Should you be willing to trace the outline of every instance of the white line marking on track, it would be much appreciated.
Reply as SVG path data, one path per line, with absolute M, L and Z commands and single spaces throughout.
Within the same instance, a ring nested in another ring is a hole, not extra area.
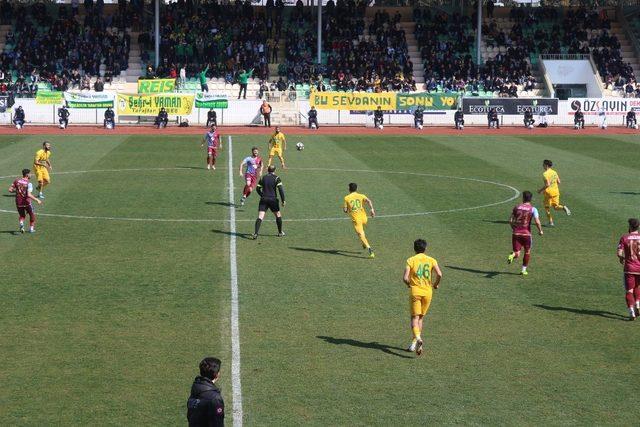
M 233 425 L 237 427 L 241 427 L 243 423 L 243 414 L 241 384 L 240 343 L 239 318 L 239 302 L 236 243 L 236 215 L 234 203 L 234 182 L 233 177 L 234 173 L 233 166 L 232 137 L 228 136 L 228 152 L 229 202 L 230 242 L 229 246 L 230 260 L 231 292 L 231 335 L 232 357 L 232 367 L 231 371 L 232 379 L 233 412 Z
M 450 179 L 474 182 L 502 187 L 513 191 L 513 195 L 509 198 L 501 201 L 482 205 L 442 210 L 408 213 L 376 215 L 376 218 L 396 218 L 422 216 L 437 214 L 461 212 L 486 208 L 508 203 L 516 199 L 520 194 L 519 190 L 507 184 L 482 179 L 433 174 L 414 172 L 392 171 L 363 170 L 318 168 L 289 168 L 289 170 L 369 173 L 407 175 L 445 179 Z M 231 219 L 186 219 L 152 218 L 122 217 L 72 215 L 66 214 L 44 213 L 38 212 L 39 216 L 79 219 L 117 221 L 185 223 L 228 223 Z M 175 167 L 171 168 L 124 169 L 72 171 L 51 173 L 56 175 L 78 174 L 100 172 L 159 171 L 177 170 L 190 171 L 191 168 Z M 286 222 L 307 222 L 340 221 L 350 220 L 345 216 L 339 217 L 313 218 L 287 218 Z M 15 210 L 0 209 L 0 213 L 6 213 L 15 214 Z M 238 219 L 234 222 L 253 222 L 253 219 Z M 15 178 L 14 174 L 9 176 L 0 176 L 0 179 Z M 230 165 L 229 174 L 233 174 L 233 165 Z M 229 202 L 233 204 L 233 198 Z

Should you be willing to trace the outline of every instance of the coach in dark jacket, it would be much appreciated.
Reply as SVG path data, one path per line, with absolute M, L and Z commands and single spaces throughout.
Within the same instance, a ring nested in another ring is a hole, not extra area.
M 384 112 L 382 111 L 380 106 L 379 105 L 375 111 L 374 109 L 374 126 L 377 128 L 383 125 L 384 118 Z
M 213 110 L 215 109 L 210 109 L 207 113 L 207 122 L 206 127 L 217 126 L 217 113 Z
M 218 358 L 208 357 L 201 361 L 199 367 L 200 375 L 196 377 L 193 383 L 190 396 L 187 403 L 187 413 L 188 425 L 191 427 L 202 427 L 200 426 L 213 427 L 224 426 L 224 402 L 220 390 L 215 384 L 219 376 L 221 362 Z
M 317 128 L 318 128 L 317 111 L 314 106 L 311 106 L 311 108 L 308 112 L 308 127 L 311 128 L 313 124 Z

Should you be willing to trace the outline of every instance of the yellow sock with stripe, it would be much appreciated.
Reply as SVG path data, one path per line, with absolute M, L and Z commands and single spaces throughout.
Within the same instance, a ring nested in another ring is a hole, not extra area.
M 412 330 L 414 337 L 414 339 L 421 339 L 420 333 L 420 329 L 417 327 L 413 327 Z

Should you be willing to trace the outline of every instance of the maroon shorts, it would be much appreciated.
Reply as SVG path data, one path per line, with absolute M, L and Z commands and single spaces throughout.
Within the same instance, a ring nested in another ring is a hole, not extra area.
M 512 235 L 512 247 L 514 252 L 519 252 L 523 247 L 526 253 L 530 252 L 532 244 L 532 240 L 531 236 L 519 235 Z
M 635 274 L 625 273 L 624 276 L 624 280 L 625 288 L 627 291 L 631 291 L 638 287 L 640 287 L 640 274 Z
M 215 147 L 208 147 L 208 156 L 210 157 L 217 158 L 218 153 L 217 152 L 217 148 Z
M 245 181 L 249 181 L 249 185 L 251 188 L 255 188 L 257 184 L 258 178 L 257 180 L 257 175 L 247 174 L 245 174 Z
M 17 209 L 20 217 L 23 218 L 28 214 L 32 220 L 35 220 L 35 214 L 31 205 L 27 206 L 18 206 Z

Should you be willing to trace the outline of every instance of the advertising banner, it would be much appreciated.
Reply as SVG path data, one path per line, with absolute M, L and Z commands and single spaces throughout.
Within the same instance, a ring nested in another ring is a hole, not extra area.
M 140 94 L 136 95 L 124 94 L 117 94 L 117 110 L 119 115 L 130 116 L 156 116 L 159 112 L 161 108 L 165 108 L 169 115 L 189 115 L 193 109 L 194 101 L 194 94 L 184 94 L 172 93 L 170 94 Z
M 36 104 L 45 105 L 54 105 L 63 103 L 63 92 L 59 91 L 43 91 L 39 90 L 36 95 Z
M 138 79 L 138 93 L 142 94 L 153 93 L 163 93 L 174 92 L 176 88 L 176 79 Z
M 226 94 L 204 93 L 196 93 L 195 104 L 195 108 L 212 109 L 224 109 L 228 108 L 228 100 Z
M 76 93 L 64 92 L 64 98 L 68 108 L 80 108 L 84 109 L 105 108 L 114 108 L 114 94 L 101 92 L 92 92 Z
M 640 114 L 640 99 L 636 98 L 569 98 L 570 111 L 567 114 L 572 115 L 580 108 L 585 116 L 593 115 L 596 116 L 602 107 L 607 115 L 626 115 L 627 112 L 632 110 Z
M 4 113 L 9 107 L 9 100 L 7 95 L 3 95 L 1 96 L 0 97 L 0 113 Z
M 453 95 L 441 93 L 428 93 L 397 93 L 397 110 L 413 110 L 418 107 L 421 107 L 425 110 L 449 110 L 457 108 L 458 97 L 457 95 Z
M 379 93 L 355 92 L 314 92 L 310 94 L 310 105 L 317 109 L 344 110 L 360 111 L 365 110 L 375 110 L 379 105 L 382 110 L 396 110 L 396 93 L 387 92 Z
M 558 99 L 552 98 L 463 98 L 462 103 L 462 109 L 464 114 L 471 114 L 486 115 L 491 109 L 495 108 L 498 114 L 505 115 L 523 115 L 526 109 L 531 109 L 534 114 L 539 114 L 544 111 L 548 115 L 558 115 Z

